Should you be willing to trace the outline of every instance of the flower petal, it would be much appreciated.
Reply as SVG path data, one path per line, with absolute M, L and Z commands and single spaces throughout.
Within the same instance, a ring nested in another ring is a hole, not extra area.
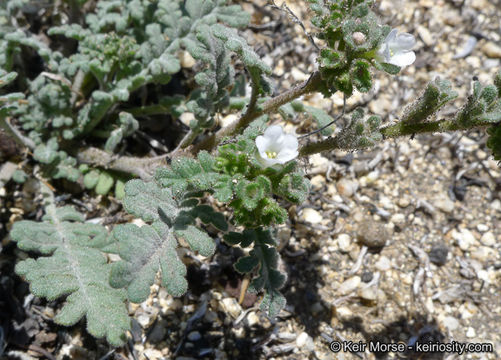
M 283 151 L 279 153 L 275 159 L 276 160 L 277 160 L 282 164 L 283 164 L 297 157 L 299 153 L 298 152 L 297 150 L 294 150 L 290 151 Z
M 272 125 L 267 128 L 264 133 L 264 137 L 275 140 L 279 138 L 284 133 L 283 130 L 282 126 L 278 125 Z
M 282 146 L 286 149 L 293 149 L 297 150 L 299 143 L 298 145 L 298 140 L 296 136 L 290 134 L 286 134 L 283 139 Z
M 257 136 L 255 141 L 256 143 L 256 145 L 260 153 L 262 153 L 266 151 L 270 143 L 270 139 L 260 135 L 261 136 Z
M 414 46 L 416 43 L 415 37 L 411 34 L 407 33 L 402 33 L 397 36 L 395 40 L 392 44 L 392 48 L 394 52 L 399 52 L 403 50 L 411 50 Z
M 398 32 L 398 30 L 396 29 L 392 29 L 388 34 L 384 41 L 384 43 L 389 43 L 391 42 L 395 39 Z
M 402 67 L 410 65 L 415 61 L 416 57 L 414 52 L 412 51 L 408 51 L 410 52 L 402 52 L 398 53 L 391 57 L 389 63 L 395 65 Z

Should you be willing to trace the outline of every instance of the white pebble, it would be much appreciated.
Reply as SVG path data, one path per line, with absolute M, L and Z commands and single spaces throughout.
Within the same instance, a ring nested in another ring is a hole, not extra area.
M 394 214 L 391 218 L 390 221 L 396 225 L 400 225 L 400 226 L 405 224 L 406 220 L 405 215 L 400 213 L 396 213 L 398 214 Z
M 296 341 L 296 345 L 299 347 L 303 347 L 305 345 L 309 335 L 305 332 L 303 332 L 297 337 Z
M 477 230 L 484 233 L 485 232 L 489 230 L 489 226 L 485 224 L 478 224 L 477 226 Z
M 344 252 L 348 252 L 351 244 L 351 240 L 349 235 L 347 234 L 340 234 L 337 239 L 338 245 L 340 250 Z
M 300 219 L 307 222 L 314 224 L 316 224 L 320 223 L 323 219 L 321 214 L 317 211 L 311 208 L 305 208 L 302 212 Z
M 496 240 L 492 232 L 487 232 L 483 234 L 480 240 L 482 244 L 486 245 L 487 246 L 493 246 L 496 244 Z
M 468 250 L 470 246 L 474 245 L 476 241 L 474 235 L 467 229 L 462 228 L 459 232 L 455 230 L 453 230 L 452 235 L 453 239 L 455 239 L 460 248 L 464 251 Z
M 434 206 L 439 209 L 445 213 L 452 213 L 454 209 L 454 202 L 447 197 L 446 196 L 442 196 L 433 202 Z
M 442 322 L 443 326 L 447 328 L 449 331 L 453 331 L 457 329 L 459 326 L 460 325 L 458 320 L 454 317 L 450 316 L 446 316 L 443 320 Z
M 381 256 L 377 262 L 376 261 L 375 267 L 380 271 L 386 271 L 390 269 L 391 267 L 391 261 L 385 256 Z
M 359 276 L 355 276 L 346 280 L 339 286 L 338 291 L 341 295 L 346 295 L 352 292 L 357 289 L 361 282 L 361 278 Z
M 336 186 L 338 191 L 342 196 L 349 197 L 353 196 L 358 188 L 358 183 L 355 182 L 347 179 L 342 179 L 337 182 Z

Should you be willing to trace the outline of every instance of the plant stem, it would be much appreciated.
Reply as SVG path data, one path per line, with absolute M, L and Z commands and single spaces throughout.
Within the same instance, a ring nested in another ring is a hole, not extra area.
M 274 112 L 281 106 L 305 94 L 316 91 L 321 81 L 321 74 L 317 71 L 312 73 L 309 79 L 287 91 L 265 102 L 251 111 L 247 111 L 242 117 L 226 127 L 221 129 L 214 134 L 210 135 L 199 143 L 192 147 L 191 152 L 195 154 L 202 150 L 210 150 L 217 146 L 221 142 L 224 137 L 231 136 L 239 133 L 245 129 L 252 121 L 262 115 Z M 252 109 L 250 103 L 248 109 Z
M 173 152 L 174 153 L 176 153 L 180 151 L 190 145 L 191 145 L 200 132 L 193 129 L 190 129 L 183 138 L 179 144 Z
M 411 124 L 402 122 L 382 127 L 378 130 L 383 136 L 384 139 L 415 135 L 415 134 L 441 132 L 449 132 L 461 130 L 469 130 L 475 128 L 480 128 L 492 125 L 492 123 L 486 122 L 479 123 L 469 126 L 460 124 L 453 119 L 443 119 L 436 121 Z M 327 139 L 307 144 L 301 147 L 299 151 L 299 156 L 306 156 L 325 151 L 337 149 L 348 150 L 354 150 L 353 147 L 346 146 L 346 142 L 341 141 L 338 137 L 329 137 Z
M 164 114 L 168 113 L 168 108 L 164 106 L 159 104 L 154 104 L 156 105 L 151 105 L 138 107 L 124 110 L 134 116 L 148 116 L 153 115 Z
M 20 145 L 24 147 L 26 147 L 32 150 L 36 147 L 36 146 L 33 140 L 21 134 L 22 133 L 5 118 L 0 116 L 0 128 L 4 129 L 7 133 L 7 134 L 11 135 L 14 140 Z
M 79 162 L 82 163 L 90 164 L 108 169 L 120 171 L 138 176 L 145 180 L 149 180 L 153 175 L 156 168 L 167 165 L 165 159 L 167 155 L 150 158 L 142 158 L 123 156 L 118 157 L 111 154 L 98 148 L 90 147 L 91 148 L 80 149 L 76 156 Z

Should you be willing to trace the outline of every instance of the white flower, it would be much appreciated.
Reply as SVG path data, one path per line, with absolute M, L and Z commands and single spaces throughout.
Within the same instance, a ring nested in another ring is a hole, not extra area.
M 256 139 L 256 145 L 258 149 L 258 159 L 264 166 L 269 167 L 278 164 L 283 164 L 297 157 L 298 155 L 298 141 L 295 135 L 284 133 L 282 126 L 278 125 L 274 125 L 267 128 L 262 136 L 258 136 Z
M 380 61 L 402 67 L 410 65 L 414 62 L 416 58 L 415 53 L 411 50 L 416 42 L 414 36 L 408 33 L 402 33 L 397 35 L 397 29 L 392 29 L 378 50 L 378 56 Z

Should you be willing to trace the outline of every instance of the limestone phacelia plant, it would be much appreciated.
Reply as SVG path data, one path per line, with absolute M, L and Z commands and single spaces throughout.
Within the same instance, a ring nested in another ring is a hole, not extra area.
M 408 105 L 397 123 L 382 124 L 380 114 L 367 116 L 362 108 L 353 109 L 349 123 L 333 131 L 336 120 L 322 110 L 304 104 L 300 99 L 305 93 L 320 92 L 326 97 L 340 91 L 346 99 L 356 90 L 367 93 L 373 86 L 372 73 L 377 69 L 392 75 L 415 62 L 414 37 L 381 24 L 370 0 L 310 0 L 318 67 L 306 81 L 278 95 L 269 77 L 273 70 L 259 57 L 238 30 L 247 27 L 251 17 L 237 4 L 230 4 L 225 0 L 100 0 L 92 7 L 85 1 L 60 2 L 58 11 L 72 16 L 54 16 L 46 33 L 51 45 L 32 32 L 18 28 L 25 20 L 25 6 L 44 7 L 41 3 L 28 0 L 11 0 L 0 3 L 0 126 L 31 152 L 37 177 L 63 185 L 62 180 L 78 183 L 93 194 L 106 195 L 114 186 L 116 198 L 123 199 L 124 210 L 145 223 L 141 226 L 129 223 L 106 227 L 86 222 L 84 216 L 68 206 L 57 207 L 51 189 L 43 185 L 45 215 L 40 222 L 26 220 L 15 223 L 10 235 L 20 249 L 41 254 L 37 259 L 20 260 L 15 271 L 30 283 L 32 293 L 50 300 L 68 296 L 55 321 L 69 326 L 85 316 L 89 333 L 116 346 L 124 344 L 130 323 L 125 304 L 147 300 L 156 276 L 171 296 L 183 296 L 189 285 L 186 279 L 187 270 L 177 250 L 183 244 L 206 258 L 215 253 L 214 230 L 227 245 L 241 247 L 246 253 L 235 264 L 236 270 L 252 279 L 248 291 L 264 292 L 260 307 L 273 318 L 286 304 L 281 291 L 287 275 L 280 271 L 275 227 L 288 221 L 287 204 L 301 204 L 308 197 L 309 183 L 297 158 L 332 149 L 356 150 L 369 147 L 388 138 L 431 132 L 487 128 L 489 146 L 496 160 L 501 160 L 501 70 L 489 86 L 476 81 L 466 103 L 453 117 L 438 119 L 436 113 L 457 96 L 448 80 L 437 78 L 428 84 L 418 99 Z M 159 118 L 174 123 L 186 114 L 190 114 L 187 133 L 163 156 L 126 157 L 123 153 L 140 139 L 148 121 Z M 299 146 L 301 138 L 269 123 L 269 115 L 276 113 L 287 118 L 299 113 L 312 117 L 322 138 Z M 195 60 L 197 69 L 188 80 L 189 88 L 175 91 L 184 75 L 181 58 Z M 235 122 L 220 128 L 218 117 L 237 111 Z M 121 260 L 108 262 L 106 254 L 117 254 Z

